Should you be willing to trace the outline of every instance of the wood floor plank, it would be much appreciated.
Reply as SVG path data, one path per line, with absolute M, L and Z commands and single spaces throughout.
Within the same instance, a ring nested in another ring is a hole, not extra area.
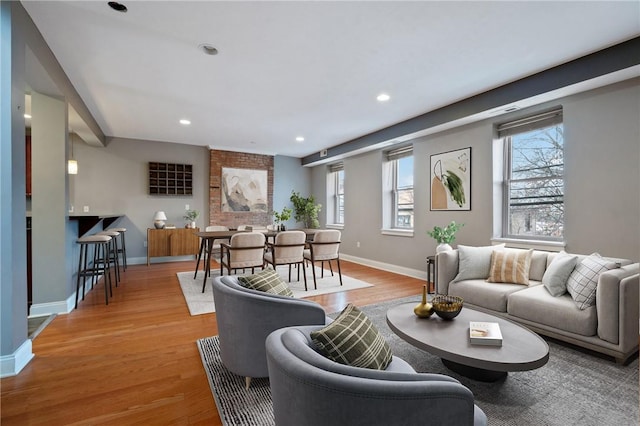
M 176 276 L 177 272 L 193 270 L 196 262 L 172 262 L 129 266 L 108 305 L 104 304 L 104 288 L 101 282 L 79 302 L 78 309 L 67 315 L 58 315 L 33 341 L 34 358 L 19 375 L 0 380 L 0 422 L 3 426 L 20 425 L 221 425 L 220 420 L 196 344 L 197 339 L 218 334 L 215 314 L 190 316 Z M 374 287 L 316 296 L 308 298 L 321 304 L 327 313 L 337 312 L 350 303 L 362 306 L 407 296 L 420 294 L 424 281 L 343 261 L 342 270 L 345 275 L 372 283 Z

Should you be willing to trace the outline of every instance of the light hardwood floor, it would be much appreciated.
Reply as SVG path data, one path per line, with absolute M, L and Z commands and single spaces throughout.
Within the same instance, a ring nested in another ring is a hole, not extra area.
M 0 422 L 3 426 L 16 425 L 184 425 L 197 424 L 220 425 L 220 420 L 195 343 L 197 339 L 218 334 L 215 313 L 190 317 L 175 272 L 194 270 L 195 261 L 129 266 L 107 307 L 104 302 L 104 290 L 101 284 L 94 288 L 72 313 L 58 316 L 33 340 L 34 358 L 18 376 L 2 379 L 0 383 Z M 420 293 L 424 281 L 342 261 L 343 274 L 372 283 L 374 287 L 311 297 L 329 313 L 341 310 L 348 302 L 361 306 Z

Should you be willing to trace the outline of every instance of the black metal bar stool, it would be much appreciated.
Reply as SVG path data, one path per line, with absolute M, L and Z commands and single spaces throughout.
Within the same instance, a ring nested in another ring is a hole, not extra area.
M 100 262 L 101 258 L 107 258 L 109 254 L 109 244 L 112 239 L 109 235 L 92 235 L 79 238 L 76 242 L 80 245 L 80 250 L 76 286 L 75 307 L 77 310 L 78 302 L 78 297 L 80 289 L 80 282 L 82 279 L 82 300 L 84 300 L 86 279 L 91 277 L 91 288 L 93 288 L 93 280 L 97 280 L 101 274 L 104 278 L 105 296 L 105 301 L 108 306 L 110 294 L 112 297 L 111 276 L 109 262 Z M 93 247 L 92 259 L 90 259 L 89 252 L 89 247 Z
M 120 245 L 118 249 L 118 253 L 122 255 L 122 260 L 121 264 L 123 265 L 123 270 L 126 271 L 127 267 L 126 243 L 125 238 L 125 234 L 127 229 L 123 227 L 115 227 L 106 229 L 109 231 L 114 231 L 119 232 L 120 236 Z
M 119 232 L 112 230 L 106 230 L 97 233 L 96 235 L 107 235 L 111 237 L 111 241 L 109 243 L 109 249 L 105 258 L 101 258 L 100 261 L 108 262 L 111 266 L 113 263 L 115 272 L 115 281 L 117 288 L 120 281 L 120 267 L 119 258 L 118 237 L 120 234 Z

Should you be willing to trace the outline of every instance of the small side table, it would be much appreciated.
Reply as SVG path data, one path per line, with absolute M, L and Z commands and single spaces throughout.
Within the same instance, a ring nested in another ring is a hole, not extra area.
M 427 289 L 428 293 L 435 293 L 436 291 L 435 281 L 436 277 L 435 264 L 435 256 L 429 256 L 426 258 L 427 264 L 427 279 L 428 287 Z

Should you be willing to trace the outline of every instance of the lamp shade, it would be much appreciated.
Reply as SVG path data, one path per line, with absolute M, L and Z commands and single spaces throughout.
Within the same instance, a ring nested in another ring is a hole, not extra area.
M 165 212 L 161 211 L 157 211 L 154 216 L 153 220 L 156 221 L 163 221 L 167 220 L 167 218 Z
M 78 172 L 78 162 L 75 160 L 68 160 L 68 174 L 71 175 L 76 175 Z

